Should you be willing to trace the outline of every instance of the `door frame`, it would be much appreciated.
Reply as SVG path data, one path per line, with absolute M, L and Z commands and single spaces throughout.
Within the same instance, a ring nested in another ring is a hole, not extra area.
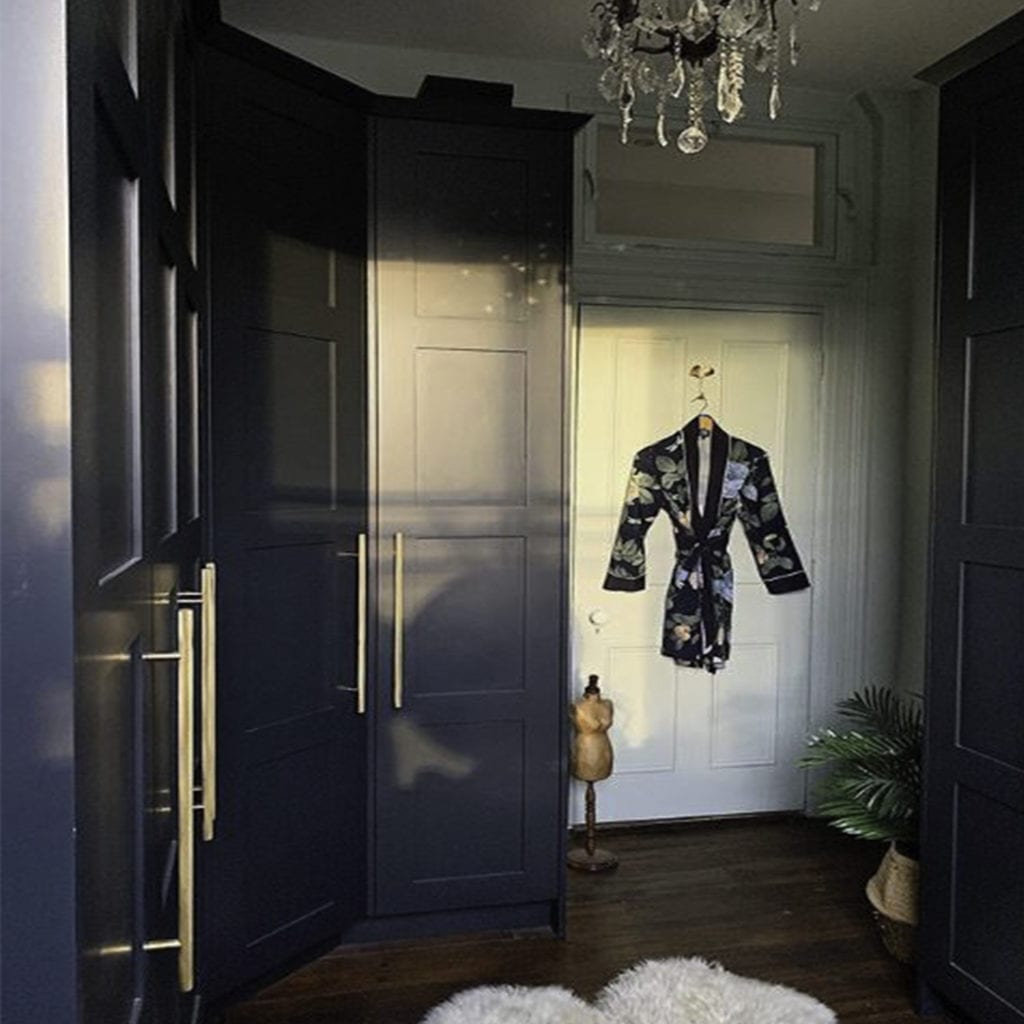
M 811 727 L 834 722 L 836 701 L 866 682 L 869 663 L 864 640 L 869 625 L 866 592 L 871 563 L 869 547 L 870 496 L 880 492 L 893 503 L 899 536 L 900 493 L 872 480 L 871 442 L 879 436 L 873 430 L 882 417 L 880 392 L 868 388 L 874 360 L 884 357 L 884 346 L 869 344 L 866 309 L 868 282 L 865 272 L 837 269 L 818 271 L 798 268 L 770 277 L 763 262 L 746 259 L 714 266 L 656 256 L 631 255 L 627 272 L 617 258 L 584 261 L 575 276 L 573 340 L 569 348 L 567 417 L 570 512 L 569 584 L 570 622 L 575 621 L 574 594 L 576 493 L 573 485 L 577 458 L 576 429 L 579 408 L 578 373 L 581 339 L 582 307 L 603 305 L 815 314 L 820 318 L 822 363 L 819 388 L 821 434 L 815 498 L 813 545 L 806 562 L 812 579 L 809 717 Z M 570 629 L 568 658 L 570 692 L 575 697 L 585 682 L 584 669 L 572 644 Z M 883 662 L 896 663 L 894 652 L 882 651 Z

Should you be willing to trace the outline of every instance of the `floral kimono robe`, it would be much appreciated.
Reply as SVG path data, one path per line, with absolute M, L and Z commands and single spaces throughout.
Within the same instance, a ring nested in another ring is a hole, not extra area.
M 677 433 L 640 450 L 634 458 L 618 533 L 615 540 L 604 589 L 636 592 L 645 588 L 645 535 L 660 509 L 665 511 L 673 525 L 677 559 L 667 592 L 662 653 L 682 665 L 716 671 L 728 660 L 733 596 L 733 574 L 727 546 L 734 518 L 740 518 L 761 577 L 770 593 L 781 594 L 810 586 L 787 528 L 766 453 L 755 445 L 731 436 L 715 424 L 710 435 L 710 462 L 703 513 L 697 501 L 699 475 L 698 419 L 694 418 Z

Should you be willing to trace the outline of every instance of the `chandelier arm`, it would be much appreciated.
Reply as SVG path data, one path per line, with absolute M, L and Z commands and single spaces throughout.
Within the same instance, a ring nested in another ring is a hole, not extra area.
M 672 52 L 673 46 L 672 42 L 667 42 L 661 46 L 637 44 L 631 47 L 631 51 L 645 53 L 655 55 Z
M 713 33 L 699 43 L 694 43 L 678 33 L 667 30 L 657 30 L 659 34 L 665 36 L 667 40 L 665 44 L 660 46 L 635 43 L 629 48 L 634 52 L 640 52 L 653 55 L 658 55 L 666 53 L 674 53 L 678 42 L 680 56 L 692 64 L 708 59 L 718 51 L 719 38 Z

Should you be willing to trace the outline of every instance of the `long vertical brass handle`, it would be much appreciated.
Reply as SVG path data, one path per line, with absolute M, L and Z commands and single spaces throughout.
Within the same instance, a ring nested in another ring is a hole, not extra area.
M 394 539 L 395 571 L 394 584 L 394 636 L 393 705 L 396 710 L 401 710 L 403 703 L 404 626 L 404 533 L 396 532 Z
M 216 569 L 214 563 L 207 563 L 201 570 L 201 686 L 202 693 L 201 722 L 201 751 L 203 790 L 203 840 L 209 842 L 214 838 L 217 809 L 217 752 L 216 719 L 217 683 L 216 672 Z
M 191 992 L 194 986 L 194 952 L 195 846 L 193 794 L 194 790 L 195 666 L 195 613 L 191 608 L 179 607 L 177 613 L 178 650 L 141 654 L 144 662 L 162 662 L 175 661 L 177 665 L 177 852 L 178 860 L 178 939 L 159 939 L 145 942 L 143 948 L 148 951 L 178 950 L 179 986 L 183 992 Z
M 194 985 L 194 827 L 193 803 L 194 769 L 194 610 L 182 608 L 178 610 L 179 655 L 177 680 L 178 688 L 178 711 L 177 806 L 178 810 L 179 968 L 179 983 L 182 991 L 190 992 Z
M 356 712 L 361 715 L 366 713 L 367 619 L 367 535 L 361 532 L 358 536 L 357 557 L 357 652 L 356 678 L 357 700 Z

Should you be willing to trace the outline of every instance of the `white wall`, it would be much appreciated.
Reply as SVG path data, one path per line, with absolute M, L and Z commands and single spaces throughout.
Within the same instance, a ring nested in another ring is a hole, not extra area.
M 866 623 L 871 645 L 880 651 L 869 658 L 867 682 L 891 683 L 906 691 L 921 692 L 924 684 L 927 583 L 927 551 L 930 511 L 932 416 L 933 406 L 933 324 L 937 131 L 937 92 L 929 87 L 913 93 L 871 93 L 858 99 L 876 126 L 875 180 L 878 208 L 869 281 L 869 323 L 873 341 L 871 371 L 876 402 L 873 413 L 882 419 L 871 432 L 871 489 L 894 489 L 900 508 L 876 508 L 871 515 L 877 524 L 869 539 Z
M 901 593 L 903 582 L 906 386 L 910 333 L 910 253 L 912 235 L 910 102 L 908 94 L 874 93 L 858 99 L 875 126 L 874 184 L 877 201 L 868 294 L 868 326 L 871 339 L 871 359 L 868 370 L 873 403 L 868 488 L 872 495 L 871 528 L 869 533 L 865 623 L 867 644 L 864 683 L 897 684 L 902 648 Z M 893 494 L 892 502 L 878 500 L 885 493 Z
M 910 288 L 910 338 L 905 408 L 906 436 L 905 449 L 903 569 L 899 680 L 910 691 L 923 692 L 925 676 L 925 643 L 928 545 L 931 486 L 933 418 L 935 404 L 934 385 L 936 212 L 937 202 L 938 90 L 931 87 L 914 94 L 911 103 L 910 131 L 913 141 L 910 172 L 911 249 Z

